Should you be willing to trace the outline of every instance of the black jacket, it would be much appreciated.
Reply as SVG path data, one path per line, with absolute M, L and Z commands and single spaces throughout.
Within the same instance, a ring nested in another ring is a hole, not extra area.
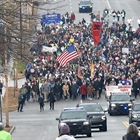
M 122 140 L 140 140 L 140 138 L 138 134 L 132 133 L 131 133 L 124 135 L 122 138 Z
M 56 102 L 55 101 L 55 97 L 53 92 L 50 92 L 48 96 L 48 100 L 52 103 Z
M 77 91 L 79 87 L 77 84 L 72 84 L 71 86 L 71 90 L 72 94 L 77 94 Z

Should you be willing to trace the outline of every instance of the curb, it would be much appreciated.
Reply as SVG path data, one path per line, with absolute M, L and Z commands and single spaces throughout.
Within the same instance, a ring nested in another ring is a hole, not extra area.
M 10 131 L 10 133 L 11 135 L 14 131 L 16 127 L 14 125 Z

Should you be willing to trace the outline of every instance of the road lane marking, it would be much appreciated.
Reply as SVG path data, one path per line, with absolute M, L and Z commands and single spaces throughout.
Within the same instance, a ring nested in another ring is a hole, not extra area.
M 126 121 L 122 121 L 122 122 L 124 125 L 125 126 L 128 128 L 129 127 L 129 123 Z
M 111 4 L 110 6 L 109 0 L 106 0 L 106 1 L 108 5 L 109 9 L 111 9 Z
M 122 121 L 123 124 L 128 128 L 129 127 L 129 123 L 126 121 Z M 140 131 L 139 129 L 139 133 L 140 135 Z

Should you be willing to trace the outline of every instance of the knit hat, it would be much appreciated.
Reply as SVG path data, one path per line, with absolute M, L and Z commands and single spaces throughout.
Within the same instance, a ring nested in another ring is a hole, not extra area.
M 71 133 L 70 132 L 70 129 L 68 125 L 66 124 L 62 125 L 60 127 L 60 135 L 67 134 Z

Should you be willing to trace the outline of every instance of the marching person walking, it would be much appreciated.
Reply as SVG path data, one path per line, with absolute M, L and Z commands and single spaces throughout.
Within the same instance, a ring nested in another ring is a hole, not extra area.
M 122 21 L 124 22 L 125 21 L 126 13 L 124 9 L 122 9 L 121 13 Z
M 18 112 L 21 111 L 19 112 L 23 112 L 23 107 L 25 100 L 25 96 L 24 98 L 25 94 L 21 93 L 20 92 L 18 99 Z
M 42 95 L 43 94 L 40 94 L 38 100 L 40 107 L 40 112 L 43 111 L 44 111 L 44 99 Z
M 50 103 L 50 110 L 54 110 L 54 105 L 55 99 L 53 90 L 51 88 L 49 95 L 48 96 L 48 100 Z

